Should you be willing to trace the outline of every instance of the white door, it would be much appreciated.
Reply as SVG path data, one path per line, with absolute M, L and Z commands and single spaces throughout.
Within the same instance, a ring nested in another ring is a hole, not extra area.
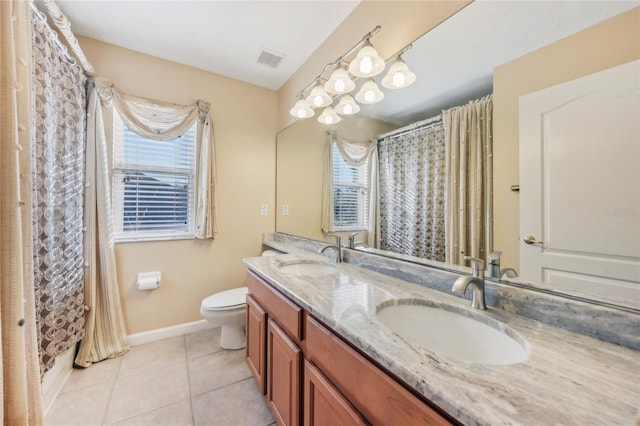
M 523 280 L 541 282 L 552 289 L 640 308 L 640 60 L 629 63 L 520 97 L 520 206 L 521 276 Z

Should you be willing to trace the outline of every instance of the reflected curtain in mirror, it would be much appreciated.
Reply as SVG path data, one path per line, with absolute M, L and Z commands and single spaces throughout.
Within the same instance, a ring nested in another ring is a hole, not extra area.
M 57 36 L 47 23 L 34 15 L 32 19 L 33 27 L 34 141 L 32 157 L 33 199 L 34 276 L 41 375 L 53 366 L 56 356 L 75 346 L 84 336 L 85 318 L 84 314 L 83 203 L 85 171 L 84 163 L 86 112 L 85 90 L 86 76 L 78 65 L 72 65 L 56 43 Z
M 384 137 L 378 142 L 380 171 L 379 186 L 379 232 L 380 248 L 398 253 L 440 261 L 445 261 L 445 204 L 446 172 L 444 128 L 441 120 L 436 120 L 415 129 Z
M 465 265 L 464 255 L 486 260 L 487 255 L 493 248 L 493 212 L 492 191 L 493 169 L 492 163 L 493 151 L 493 134 L 492 123 L 493 105 L 491 95 L 461 106 L 452 108 L 443 112 L 444 123 L 448 181 L 446 215 L 446 228 L 447 248 L 446 263 Z

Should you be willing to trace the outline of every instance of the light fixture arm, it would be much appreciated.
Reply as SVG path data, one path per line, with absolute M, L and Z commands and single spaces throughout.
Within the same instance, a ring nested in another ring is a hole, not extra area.
M 381 26 L 377 25 L 350 49 L 334 61 L 327 64 L 325 66 L 320 74 L 314 78 L 312 82 L 299 92 L 295 97 L 298 98 L 315 85 L 322 80 L 325 74 L 330 67 L 336 67 L 340 65 L 344 58 L 350 55 L 364 44 L 369 41 L 372 36 L 381 30 Z M 401 54 L 412 45 L 410 45 L 403 50 L 399 53 Z

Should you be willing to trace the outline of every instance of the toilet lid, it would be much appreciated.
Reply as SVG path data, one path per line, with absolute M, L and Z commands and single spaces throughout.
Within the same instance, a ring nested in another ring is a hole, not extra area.
M 202 308 L 209 310 L 218 310 L 233 309 L 243 305 L 246 303 L 246 296 L 248 292 L 247 287 L 241 287 L 220 292 L 212 295 L 204 299 L 202 303 Z

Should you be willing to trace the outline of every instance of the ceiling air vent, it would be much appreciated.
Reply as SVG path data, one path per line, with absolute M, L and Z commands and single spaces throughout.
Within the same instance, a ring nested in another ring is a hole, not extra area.
M 279 64 L 283 58 L 283 56 L 262 49 L 257 60 L 258 63 L 262 64 L 274 69 L 278 67 Z

